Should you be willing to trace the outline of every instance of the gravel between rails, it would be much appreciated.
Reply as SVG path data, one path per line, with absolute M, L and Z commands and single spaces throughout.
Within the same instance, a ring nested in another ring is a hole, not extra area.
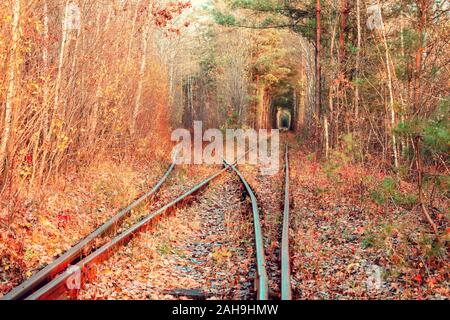
M 160 222 L 154 229 L 135 238 L 125 247 L 113 255 L 109 260 L 97 266 L 96 278 L 79 293 L 79 299 L 253 299 L 254 262 L 252 224 L 248 209 L 248 202 L 242 195 L 242 185 L 233 175 L 225 175 L 212 183 L 189 207 L 179 209 L 174 215 Z

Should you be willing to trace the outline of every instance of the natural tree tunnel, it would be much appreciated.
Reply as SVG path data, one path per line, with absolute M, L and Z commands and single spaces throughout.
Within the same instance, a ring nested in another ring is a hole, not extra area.
M 285 109 L 279 108 L 277 114 L 277 129 L 289 131 L 287 130 L 291 130 L 291 114 L 289 110 Z
M 282 31 L 267 30 L 259 32 L 256 40 L 252 31 L 240 29 L 224 37 L 218 34 L 212 34 L 207 42 L 203 42 L 199 45 L 190 42 L 188 37 L 181 46 L 177 62 L 173 62 L 174 69 L 170 79 L 171 105 L 171 127 L 192 128 L 193 121 L 202 121 L 205 128 L 233 128 L 250 127 L 256 129 L 283 128 L 287 130 L 298 131 L 311 126 L 314 107 L 314 83 L 311 76 L 313 63 L 313 47 L 304 39 L 292 34 Z M 183 69 L 180 65 L 187 54 L 189 54 L 189 62 Z M 223 57 L 219 59 L 215 52 L 221 52 Z
M 295 104 L 294 93 L 292 89 L 288 89 L 287 91 L 277 95 L 272 99 L 271 107 L 272 121 L 272 127 L 282 130 L 286 130 L 286 131 L 295 129 L 294 125 L 295 121 L 294 117 L 295 113 Z

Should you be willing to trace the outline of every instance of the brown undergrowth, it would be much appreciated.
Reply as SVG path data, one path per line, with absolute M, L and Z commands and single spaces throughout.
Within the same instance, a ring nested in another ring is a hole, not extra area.
M 139 143 L 132 156 L 112 157 L 100 153 L 84 167 L 77 167 L 55 177 L 45 186 L 29 188 L 25 191 L 16 192 L 14 198 L 3 195 L 0 201 L 0 295 L 6 293 L 18 284 L 46 265 L 97 228 L 120 209 L 147 191 L 157 182 L 167 169 L 171 161 L 163 152 L 156 153 L 153 149 L 151 156 L 147 155 L 148 144 Z M 145 210 L 137 208 L 138 214 L 144 214 Z M 181 179 L 183 174 L 178 175 Z
M 291 226 L 292 238 L 291 242 L 294 294 L 297 299 L 437 299 L 450 298 L 448 256 L 449 232 L 448 226 L 449 218 L 445 213 L 449 203 L 445 197 L 437 197 L 427 204 L 434 213 L 433 217 L 439 226 L 440 235 L 438 239 L 423 216 L 417 203 L 416 186 L 379 170 L 376 165 L 364 166 L 347 161 L 338 163 L 332 160 L 319 162 L 294 142 L 290 153 L 293 208 Z

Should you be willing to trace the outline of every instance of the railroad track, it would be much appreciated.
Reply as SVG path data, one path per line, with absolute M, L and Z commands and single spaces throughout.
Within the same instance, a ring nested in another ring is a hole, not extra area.
M 284 200 L 283 207 L 283 221 L 282 228 L 281 251 L 281 300 L 292 300 L 291 272 L 289 248 L 289 240 L 290 210 L 289 181 L 289 154 L 288 145 L 286 145 L 285 158 Z
M 119 226 L 130 214 L 134 209 L 146 201 L 151 199 L 159 190 L 164 183 L 169 177 L 173 171 L 176 163 L 176 153 L 172 162 L 168 169 L 165 173 L 152 189 L 133 202 L 128 206 L 121 210 L 90 234 L 55 260 L 19 285 L 14 288 L 1 299 L 4 300 L 18 300 L 23 299 L 29 296 L 63 271 L 72 264 L 78 261 L 89 252 L 92 250 L 96 240 L 106 235 Z
M 234 166 L 233 169 L 241 180 L 251 200 L 254 228 L 256 255 L 256 265 L 257 275 L 255 282 L 256 295 L 258 300 L 274 299 L 276 295 L 273 295 L 273 291 L 269 284 L 269 279 L 274 278 L 278 278 L 280 289 L 280 298 L 283 300 L 292 300 L 290 259 L 289 248 L 289 211 L 290 207 L 289 188 L 289 156 L 288 144 L 285 148 L 284 165 L 284 177 L 283 181 L 284 185 L 283 196 L 283 216 L 281 228 L 281 234 L 280 239 L 272 239 L 281 242 L 279 256 L 273 257 L 266 257 L 266 249 L 263 241 L 268 238 L 268 234 L 264 234 L 263 228 L 261 226 L 261 220 L 260 211 L 258 205 L 257 195 L 245 178 L 243 174 Z M 277 261 L 277 268 L 279 268 L 279 276 L 275 275 L 268 271 L 268 258 Z
M 149 214 L 141 220 L 106 243 L 98 248 L 92 248 L 96 239 L 104 236 L 123 221 L 133 209 L 156 194 L 173 170 L 175 165 L 175 160 L 162 178 L 150 191 L 121 211 L 96 230 L 49 265 L 15 288 L 2 298 L 5 300 L 50 300 L 70 298 L 76 298 L 80 287 L 95 276 L 95 265 L 104 261 L 123 245 L 130 241 L 136 235 L 151 228 L 164 216 L 168 215 L 179 207 L 190 203 L 195 195 L 205 188 L 214 180 L 231 169 L 237 174 L 251 200 L 251 204 L 254 232 L 256 270 L 255 285 L 256 296 L 258 300 L 269 300 L 269 275 L 267 271 L 264 244 L 264 239 L 256 195 L 242 173 L 237 169 L 237 161 L 231 164 L 225 162 L 224 168 L 218 171 L 186 192 L 157 210 Z M 291 299 L 289 248 L 289 182 L 288 148 L 286 145 L 285 158 L 285 178 L 283 223 L 280 255 L 281 271 L 281 298 L 287 300 Z

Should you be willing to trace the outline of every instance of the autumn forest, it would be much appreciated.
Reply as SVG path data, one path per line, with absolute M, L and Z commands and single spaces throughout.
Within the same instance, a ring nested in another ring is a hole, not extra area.
M 449 58 L 450 4 L 447 0 L 53 0 L 1 0 L 0 9 L 0 299 L 161 300 L 193 299 L 246 300 L 450 299 L 449 241 L 450 62 Z M 279 169 L 269 175 L 262 164 L 223 161 L 219 156 L 215 164 L 177 163 L 173 130 L 182 129 L 191 134 L 196 123 L 215 132 L 276 132 L 267 139 L 273 147 L 279 138 Z

